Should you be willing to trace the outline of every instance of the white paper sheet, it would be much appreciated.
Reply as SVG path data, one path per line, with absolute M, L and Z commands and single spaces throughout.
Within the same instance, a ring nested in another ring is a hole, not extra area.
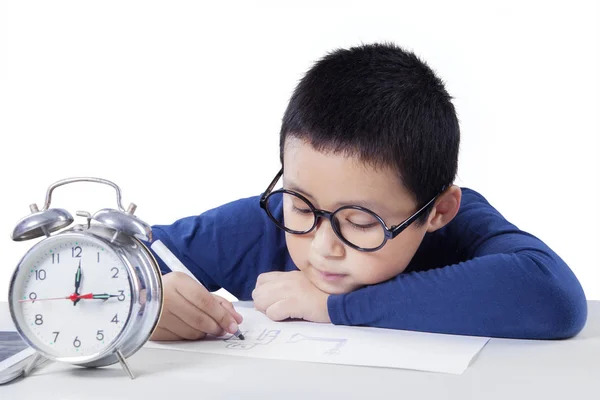
M 285 360 L 410 369 L 455 374 L 462 374 L 490 338 L 439 334 L 361 327 L 354 327 L 298 321 L 275 322 L 253 308 L 252 303 L 241 303 L 234 303 L 236 309 L 244 318 L 240 328 L 246 340 L 239 340 L 235 336 L 194 341 L 172 342 L 148 342 L 145 347 L 151 348 Z

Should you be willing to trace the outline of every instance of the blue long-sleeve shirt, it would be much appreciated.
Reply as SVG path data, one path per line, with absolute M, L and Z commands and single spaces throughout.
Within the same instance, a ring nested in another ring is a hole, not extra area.
M 510 223 L 478 193 L 468 188 L 462 188 L 462 199 L 459 211 L 455 218 L 441 229 L 427 234 L 405 272 L 386 282 L 362 288 L 350 293 L 328 296 L 328 310 L 332 324 L 359 325 L 443 333 L 515 338 L 555 339 L 572 337 L 582 330 L 587 318 L 587 303 L 581 285 L 567 264 L 541 240 Z M 153 225 L 153 239 L 159 239 L 176 254 L 200 281 L 211 291 L 223 288 L 241 300 L 250 300 L 258 276 L 264 272 L 297 270 L 287 251 L 284 233 L 271 221 L 260 207 L 258 197 L 250 197 L 231 202 L 198 215 L 180 219 L 169 225 Z M 165 264 L 157 257 L 162 273 L 170 272 Z

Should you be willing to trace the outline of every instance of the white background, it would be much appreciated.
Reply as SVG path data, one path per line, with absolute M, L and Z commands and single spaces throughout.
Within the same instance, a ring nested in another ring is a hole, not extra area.
M 520 1 L 469 2 L 391 1 L 297 2 L 295 7 L 265 1 L 221 2 L 222 6 L 207 6 L 198 1 L 0 1 L 0 255 L 0 299 L 7 297 L 9 278 L 20 257 L 34 242 L 12 242 L 9 237 L 16 222 L 27 214 L 30 202 L 43 206 L 47 186 L 60 179 L 75 176 L 97 176 L 115 181 L 122 188 L 124 204 L 138 203 L 138 216 L 152 224 L 166 223 L 262 191 L 278 170 L 278 135 L 281 117 L 295 84 L 314 61 L 335 48 L 377 41 L 393 41 L 414 51 L 435 69 L 456 101 L 462 132 L 458 183 L 478 190 L 515 225 L 540 237 L 568 262 L 582 283 L 589 299 L 600 299 L 599 219 L 599 168 L 600 56 L 599 7 L 595 1 L 534 2 Z M 75 184 L 55 190 L 52 207 L 91 211 L 116 206 L 114 191 L 106 185 Z

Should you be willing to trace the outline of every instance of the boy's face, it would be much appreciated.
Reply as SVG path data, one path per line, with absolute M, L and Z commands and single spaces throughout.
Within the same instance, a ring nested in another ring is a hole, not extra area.
M 388 227 L 401 223 L 418 209 L 416 202 L 400 182 L 397 174 L 390 169 L 376 169 L 359 161 L 355 158 L 316 151 L 307 142 L 291 137 L 285 141 L 283 187 L 301 193 L 317 208 L 332 212 L 343 205 L 359 205 L 368 204 L 368 208 L 380 216 Z M 308 234 L 298 235 L 286 233 L 287 247 L 294 263 L 316 287 L 329 294 L 348 293 L 363 286 L 383 282 L 403 272 L 418 248 L 428 228 L 428 223 L 418 226 L 414 222 L 395 238 L 387 241 L 384 247 L 374 252 L 362 252 L 346 246 L 335 234 L 329 221 L 320 217 L 317 227 Z

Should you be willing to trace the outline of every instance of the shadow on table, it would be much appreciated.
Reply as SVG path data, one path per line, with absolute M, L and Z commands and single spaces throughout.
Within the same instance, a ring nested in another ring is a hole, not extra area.
M 583 340 L 588 339 L 600 339 L 600 301 L 595 301 L 593 302 L 588 302 L 588 314 L 586 324 L 581 333 L 573 339 Z

